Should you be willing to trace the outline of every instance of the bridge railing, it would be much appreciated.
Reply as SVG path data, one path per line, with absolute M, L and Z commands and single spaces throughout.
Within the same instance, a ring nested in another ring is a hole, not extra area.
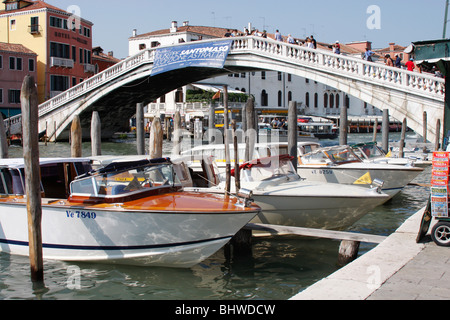
M 291 60 L 295 63 L 328 70 L 337 73 L 352 77 L 380 83 L 381 84 L 390 86 L 395 85 L 401 87 L 406 90 L 411 90 L 417 93 L 432 96 L 443 101 L 445 96 L 445 80 L 434 75 L 425 73 L 413 72 L 400 68 L 390 67 L 380 63 L 366 61 L 362 59 L 346 56 L 342 54 L 338 55 L 326 50 L 312 49 L 294 44 L 290 44 L 269 39 L 257 37 L 241 37 L 234 39 L 233 43 L 232 52 L 237 53 L 245 51 L 250 51 L 254 53 L 260 52 L 265 56 L 269 55 L 284 61 Z

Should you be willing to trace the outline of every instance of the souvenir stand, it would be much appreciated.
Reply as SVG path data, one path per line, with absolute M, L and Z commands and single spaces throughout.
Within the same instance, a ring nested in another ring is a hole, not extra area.
M 436 225 L 432 228 L 431 237 L 436 244 L 440 246 L 450 246 L 450 228 L 449 205 L 449 179 L 450 157 L 450 152 L 437 151 L 433 153 L 433 163 L 431 181 L 431 216 L 437 220 Z

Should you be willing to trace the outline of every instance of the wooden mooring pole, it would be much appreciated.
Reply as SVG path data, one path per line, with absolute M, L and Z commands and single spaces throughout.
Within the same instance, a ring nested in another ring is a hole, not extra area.
M 442 120 L 438 119 L 436 125 L 436 130 L 435 147 L 435 151 L 441 150 L 440 149 L 440 144 L 441 126 L 441 121 Z
M 2 122 L 0 125 L 0 158 L 4 159 L 8 158 L 8 143 L 6 134 L 6 130 L 5 126 L 4 121 L 0 121 Z
M 348 141 L 348 103 L 347 99 L 344 99 L 344 106 L 341 108 L 340 113 L 340 125 L 339 144 L 342 145 L 347 145 Z
M 224 110 L 224 136 L 225 150 L 226 172 L 226 180 L 225 191 L 228 195 L 231 191 L 231 165 L 229 139 L 229 119 L 228 96 L 228 88 L 226 84 L 223 88 Z
M 288 111 L 288 151 L 290 156 L 293 157 L 292 163 L 295 169 L 297 168 L 298 162 L 298 130 L 297 102 L 293 101 L 290 101 Z
M 404 156 L 404 151 L 406 136 L 407 124 L 407 120 L 408 119 L 404 118 L 402 126 L 401 138 L 399 148 L 399 158 L 403 158 Z
M 255 107 L 255 102 L 252 96 L 250 96 L 245 107 L 246 117 L 245 145 L 245 161 L 249 161 L 253 159 L 253 155 L 256 141 L 256 130 L 257 126 L 255 114 L 256 114 Z
M 25 169 L 28 225 L 29 243 L 29 256 L 32 282 L 43 282 L 44 277 L 42 242 L 41 222 L 42 218 L 41 195 L 39 155 L 39 140 L 38 117 L 38 104 L 37 91 L 34 78 L 27 75 L 23 82 L 21 93 L 21 103 L 23 138 L 23 150 Z
M 389 151 L 389 128 L 390 124 L 389 119 L 389 110 L 384 108 L 383 113 L 382 132 L 382 150 L 386 153 L 390 152 Z
M 144 118 L 144 108 L 143 103 L 138 103 L 136 106 L 136 132 L 137 154 L 140 155 L 145 155 L 145 139 Z
M 178 155 L 182 154 L 181 153 L 182 133 L 182 128 L 181 115 L 179 111 L 176 111 L 173 122 L 174 127 L 173 130 L 173 139 L 172 139 L 174 147 L 174 151 L 173 154 Z
M 163 136 L 163 132 L 160 119 L 159 117 L 155 117 L 152 123 L 150 131 L 149 148 L 149 155 L 150 159 L 154 159 L 161 158 L 162 156 Z
M 91 126 L 91 142 L 92 156 L 100 156 L 102 155 L 101 148 L 101 123 L 99 115 L 97 111 L 94 111 L 92 115 Z
M 71 129 L 71 156 L 74 158 L 78 158 L 82 157 L 82 131 L 80 117 L 77 115 L 75 115 L 72 122 Z

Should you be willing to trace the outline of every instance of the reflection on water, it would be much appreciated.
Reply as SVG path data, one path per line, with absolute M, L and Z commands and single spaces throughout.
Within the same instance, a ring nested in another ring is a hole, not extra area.
M 43 293 L 34 292 L 30 280 L 29 261 L 27 257 L 10 256 L 0 253 L 0 299 L 97 299 L 200 300 L 204 299 L 217 300 L 235 299 L 240 300 L 258 299 L 267 300 L 285 300 L 338 269 L 336 265 L 339 241 L 290 238 L 275 238 L 273 239 L 253 239 L 252 256 L 227 258 L 223 249 L 207 260 L 190 269 L 150 268 L 79 263 L 71 264 L 63 262 L 45 261 L 45 283 L 47 291 Z M 394 231 L 409 217 L 425 205 L 429 195 L 427 188 L 412 186 L 408 186 L 396 197 L 384 205 L 376 208 L 352 227 L 351 231 L 382 235 L 389 235 Z M 103 143 L 102 148 L 103 154 L 128 155 L 136 155 L 136 145 L 133 141 L 120 143 Z M 41 144 L 40 157 L 70 157 L 70 148 L 68 144 L 60 143 L 50 143 L 46 146 Z M 430 167 L 414 181 L 428 184 L 431 172 Z M 18 147 L 10 147 L 10 157 L 22 157 L 22 149 Z M 351 135 L 355 142 L 366 141 L 370 135 Z M 90 144 L 83 144 L 83 156 L 90 156 Z M 363 254 L 374 246 L 363 243 L 359 252 Z M 165 153 L 170 153 L 171 148 L 170 144 L 165 144 Z

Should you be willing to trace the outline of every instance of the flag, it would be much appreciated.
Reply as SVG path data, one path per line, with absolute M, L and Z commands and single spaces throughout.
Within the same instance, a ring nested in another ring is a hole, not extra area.
M 220 99 L 221 91 L 220 90 L 213 96 L 212 100 Z

